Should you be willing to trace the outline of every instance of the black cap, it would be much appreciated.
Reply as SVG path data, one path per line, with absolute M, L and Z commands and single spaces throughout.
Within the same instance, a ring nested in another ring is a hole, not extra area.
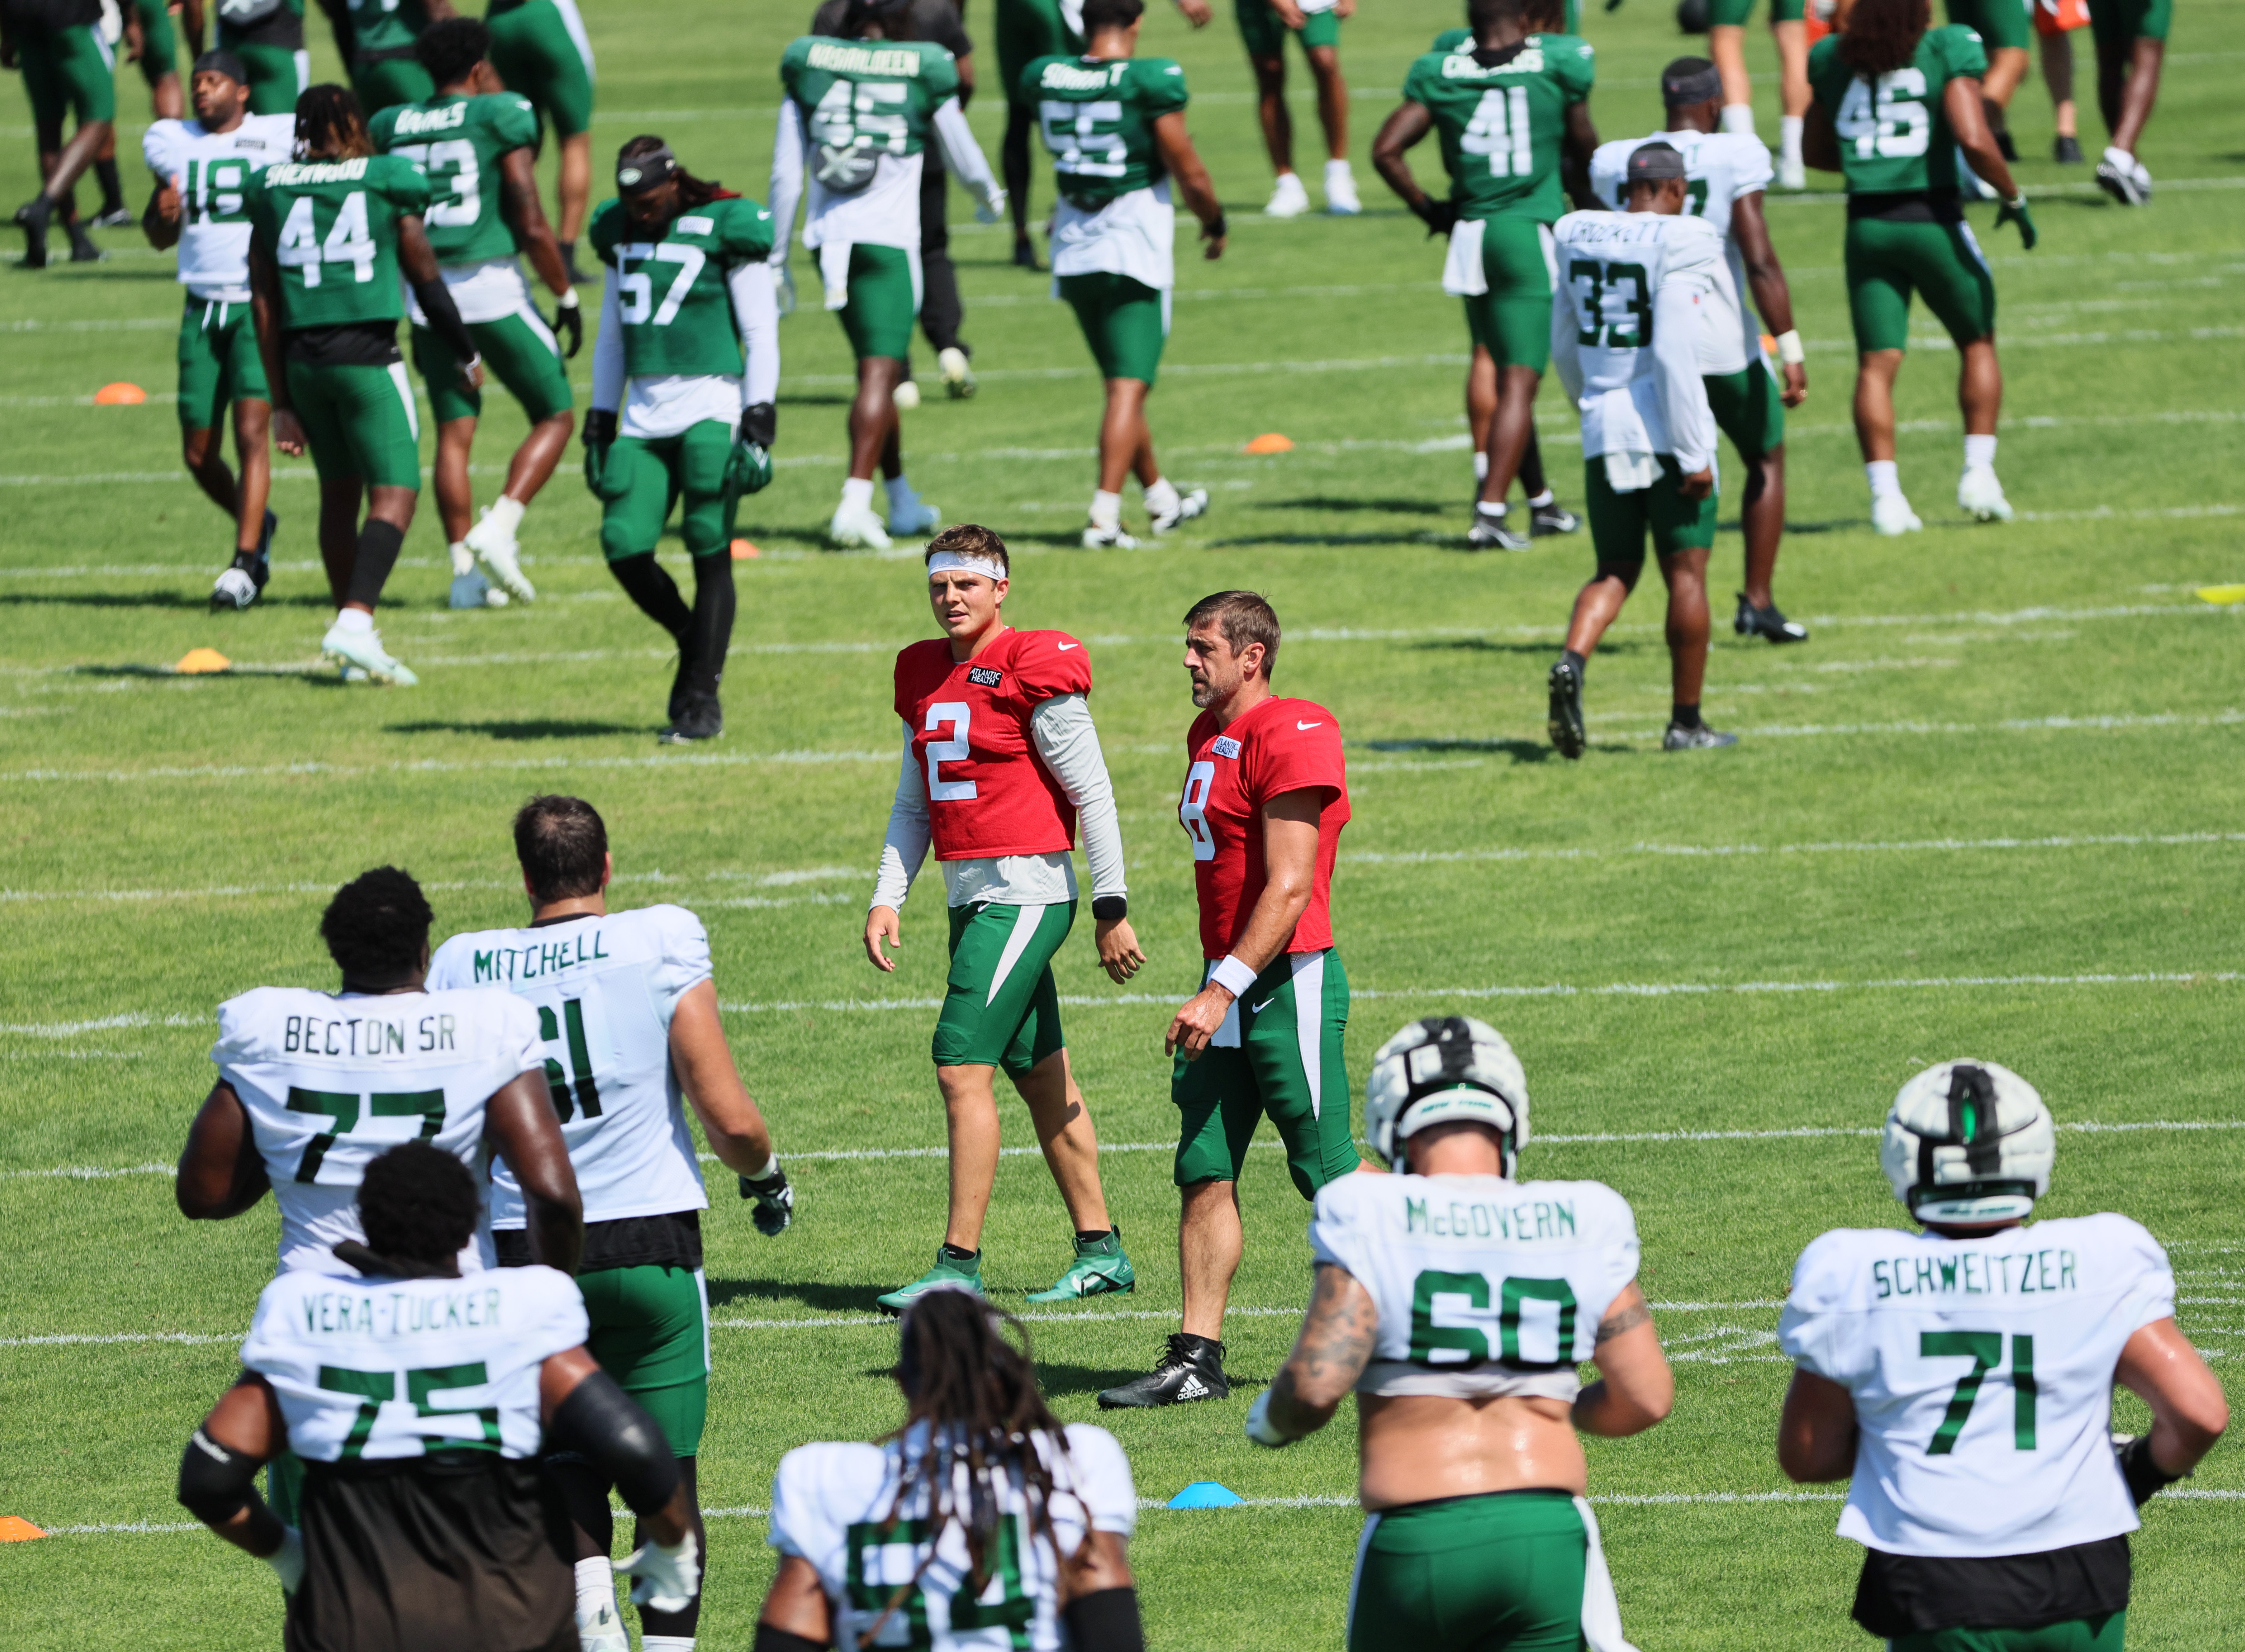
M 246 87 L 250 84 L 249 74 L 243 62 L 234 52 L 221 48 L 207 51 L 194 59 L 190 77 L 208 71 L 220 73 Z
M 1671 109 L 1691 106 L 1719 97 L 1723 90 L 1719 71 L 1713 63 L 1704 58 L 1688 57 L 1677 58 L 1665 66 L 1659 78 L 1665 107 Z
M 618 189 L 625 194 L 639 193 L 660 186 L 675 177 L 680 168 L 673 152 L 667 145 L 654 152 L 619 161 L 615 174 Z
M 1671 179 L 1683 179 L 1687 176 L 1683 157 L 1672 145 L 1660 141 L 1652 141 L 1640 146 L 1631 153 L 1626 166 L 1626 180 L 1632 186 L 1639 183 L 1657 184 Z

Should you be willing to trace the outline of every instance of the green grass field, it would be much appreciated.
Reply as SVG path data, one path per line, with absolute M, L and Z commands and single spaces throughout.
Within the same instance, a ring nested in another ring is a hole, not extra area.
M 1954 355 L 1929 342 L 1904 371 L 1904 483 L 1927 531 L 1875 539 L 1847 419 L 1850 373 L 1836 196 L 1771 202 L 1769 214 L 1810 345 L 1811 399 L 1794 419 L 1781 602 L 1815 627 L 1783 653 L 1722 636 L 1709 672 L 1708 716 L 1744 734 L 1734 752 L 1665 757 L 1667 681 L 1656 592 L 1642 592 L 1596 660 L 1588 692 L 1594 748 L 1578 765 L 1543 739 L 1542 675 L 1588 563 L 1586 538 L 1462 555 L 1464 334 L 1418 224 L 1394 207 L 1363 159 L 1407 64 L 1455 9 L 1434 0 L 1367 6 L 1346 33 L 1362 220 L 1269 222 L 1245 67 L 1228 17 L 1200 36 L 1153 7 L 1146 47 L 1181 57 L 1197 91 L 1192 125 L 1236 233 L 1221 264 L 1187 263 L 1156 434 L 1171 473 L 1215 501 L 1202 531 L 1137 554 L 1071 549 L 1090 483 L 1096 383 L 1079 339 L 1041 280 L 1009 268 L 1000 234 L 954 230 L 983 392 L 905 423 L 911 474 L 948 517 L 999 526 L 1020 551 L 1014 621 L 1089 641 L 1133 870 L 1134 918 L 1154 961 L 1119 997 L 1080 937 L 1061 953 L 1076 1065 L 1104 1138 L 1108 1192 L 1141 1272 L 1136 1296 L 1034 1317 L 1049 1394 L 1070 1418 L 1095 1416 L 1094 1392 L 1146 1368 L 1177 1309 L 1168 1009 L 1197 969 L 1190 865 L 1172 816 L 1190 708 L 1178 666 L 1179 615 L 1214 589 L 1266 592 L 1288 626 L 1280 689 L 1333 708 L 1350 741 L 1354 817 L 1333 908 L 1360 1001 L 1352 1060 L 1409 1017 L 1471 1010 L 1518 1047 L 1535 1096 L 1531 1174 L 1610 1181 L 1633 1203 L 1680 1393 L 1673 1419 L 1646 1437 L 1590 1447 L 1609 1549 L 1632 1638 L 1645 1649 L 1822 1649 L 1866 1644 L 1848 1621 L 1857 1552 L 1835 1535 L 1831 1489 L 1794 1493 L 1771 1441 L 1787 1369 L 1773 1344 L 1794 1257 L 1837 1223 L 1897 1223 L 1869 1134 L 1900 1080 L 1937 1059 L 1973 1053 L 2017 1066 L 2043 1088 L 2066 1132 L 2047 1210 L 2120 1208 L 2174 1249 L 2186 1328 L 2210 1356 L 2245 1350 L 2245 1219 L 2239 1216 L 2242 610 L 2201 604 L 2199 585 L 2244 579 L 2235 0 L 2183 8 L 2146 156 L 2161 192 L 2148 211 L 2112 209 L 2074 170 L 2028 160 L 2045 244 L 1990 235 L 2010 378 L 2001 469 L 2020 519 L 1969 526 L 1955 509 Z M 534 789 L 593 798 L 615 840 L 622 904 L 675 900 L 709 924 L 735 1046 L 801 1190 L 796 1228 L 762 1241 L 728 1193 L 705 1229 L 718 1330 L 703 1494 L 716 1518 L 703 1633 L 712 1646 L 745 1645 L 770 1567 L 760 1508 L 784 1449 L 811 1437 L 873 1436 L 897 1417 L 872 1297 L 924 1267 L 940 1232 L 942 1127 L 926 1035 L 943 972 L 934 897 L 907 912 L 903 970 L 881 980 L 857 943 L 893 779 L 888 659 L 929 630 L 915 562 L 817 552 L 844 452 L 846 350 L 815 309 L 785 323 L 779 481 L 747 504 L 728 733 L 714 748 L 658 750 L 669 664 L 600 563 L 596 514 L 571 467 L 538 503 L 522 535 L 542 593 L 534 607 L 455 614 L 432 499 L 417 522 L 383 615 L 417 691 L 343 690 L 313 665 L 326 606 L 304 462 L 282 464 L 274 583 L 253 612 L 212 617 L 204 604 L 229 531 L 175 467 L 172 261 L 113 231 L 109 262 L 44 274 L 0 270 L 0 1510 L 57 1534 L 0 1551 L 0 1636 L 13 1649 L 269 1645 L 280 1628 L 268 1574 L 205 1536 L 179 1530 L 173 1486 L 180 1441 L 227 1380 L 253 1300 L 272 1269 L 271 1205 L 229 1225 L 190 1229 L 165 1175 L 211 1075 L 205 1056 L 220 999 L 258 983 L 332 983 L 315 925 L 327 890 L 370 863 L 396 862 L 427 883 L 443 931 L 510 921 L 521 909 L 505 823 Z M 1346 1414 L 1324 1437 L 1262 1453 L 1240 1435 L 1306 1298 L 1306 1215 L 1274 1152 L 1242 1184 L 1251 1241 L 1230 1327 L 1231 1400 L 1112 1425 L 1130 1451 L 1142 1497 L 1216 1478 L 1258 1506 L 1214 1513 L 1149 1511 L 1134 1546 L 1153 1644 L 1299 1649 L 1338 1644 L 1358 1518 Z M 662 132 L 694 171 L 763 193 L 778 55 L 801 19 L 772 0 L 587 4 L 600 61 L 603 148 Z M 2144 1649 L 2245 1646 L 2235 1583 L 2245 1459 L 2219 1449 L 2139 1540 L 2134 1644 Z M 986 1253 L 1001 1301 L 1058 1272 L 1066 1223 L 1017 1108 Z M 1658 66 L 1684 49 L 1658 0 L 1602 13 L 1601 132 L 1650 130 Z M 28 113 L 0 86 L 0 204 L 31 190 Z M 1547 385 L 1541 426 L 1563 498 L 1580 503 L 1571 416 Z M 479 461 L 486 500 L 521 424 L 502 396 Z M 2047 97 L 2024 88 L 2012 121 L 2025 153 L 2049 153 Z M 135 157 L 146 99 L 121 78 L 122 146 Z M 1775 132 L 1774 64 L 1753 41 L 1765 133 Z M 226 652 L 233 674 L 172 674 L 191 647 Z M 1719 599 L 1738 566 L 1733 506 L 1717 549 Z M 143 408 L 92 408 L 101 384 L 147 388 Z M 1289 435 L 1291 454 L 1250 458 L 1263 431 Z

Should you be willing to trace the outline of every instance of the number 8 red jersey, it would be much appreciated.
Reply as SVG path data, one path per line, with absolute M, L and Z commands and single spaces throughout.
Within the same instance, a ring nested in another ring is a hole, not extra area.
M 1066 852 L 1075 846 L 1075 813 L 1056 779 L 1038 757 L 1030 727 L 1035 705 L 1059 695 L 1089 694 L 1091 674 L 1086 647 L 1063 632 L 1008 630 L 967 662 L 953 661 L 948 639 L 925 640 L 899 651 L 895 666 L 895 709 L 909 731 L 914 756 L 926 784 L 934 854 L 939 861 Z
M 1204 954 L 1210 959 L 1224 958 L 1236 944 L 1267 883 L 1261 812 L 1268 800 L 1292 791 L 1313 789 L 1324 794 L 1312 894 L 1285 950 L 1292 954 L 1333 947 L 1329 889 L 1340 833 L 1350 817 L 1344 752 L 1336 719 L 1328 709 L 1306 700 L 1272 697 L 1219 729 L 1214 713 L 1204 710 L 1187 735 L 1189 767 L 1178 816 L 1192 845 Z

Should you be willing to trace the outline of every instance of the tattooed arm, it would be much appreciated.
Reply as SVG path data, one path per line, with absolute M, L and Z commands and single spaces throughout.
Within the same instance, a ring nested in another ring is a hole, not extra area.
M 1266 1444 L 1280 1444 L 1319 1431 L 1330 1420 L 1343 1397 L 1353 1388 L 1373 1350 L 1378 1321 L 1377 1308 L 1365 1287 L 1344 1269 L 1333 1263 L 1318 1265 L 1312 1300 L 1293 1351 L 1257 1407 L 1265 1432 L 1278 1438 L 1260 1439 Z
M 1641 1289 L 1633 1281 L 1613 1302 L 1599 1326 L 1593 1359 L 1601 1378 L 1583 1390 L 1572 1407 L 1572 1424 L 1580 1432 L 1610 1437 L 1620 1437 L 1642 1432 L 1667 1417 L 1673 1404 L 1673 1376 L 1663 1353 Z

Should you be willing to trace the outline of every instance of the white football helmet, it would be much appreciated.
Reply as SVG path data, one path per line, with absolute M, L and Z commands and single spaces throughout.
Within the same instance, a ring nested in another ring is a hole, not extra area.
M 1438 1123 L 1466 1121 L 1489 1125 L 1503 1138 L 1503 1174 L 1509 1177 L 1529 1136 L 1529 1098 L 1522 1066 L 1508 1041 L 1491 1026 L 1474 1018 L 1429 1017 L 1403 1027 L 1377 1051 L 1367 1090 L 1366 1128 L 1374 1150 L 1398 1173 L 1407 1170 L 1405 1141 L 1419 1130 Z
M 1972 1224 L 2023 1219 L 2049 1187 L 2055 1157 L 2055 1127 L 2052 1115 L 2036 1089 L 2017 1073 L 1994 1063 L 1960 1060 L 1930 1066 L 1903 1084 L 1886 1119 L 1882 1153 L 1883 1167 L 1897 1199 L 1923 1222 Z

